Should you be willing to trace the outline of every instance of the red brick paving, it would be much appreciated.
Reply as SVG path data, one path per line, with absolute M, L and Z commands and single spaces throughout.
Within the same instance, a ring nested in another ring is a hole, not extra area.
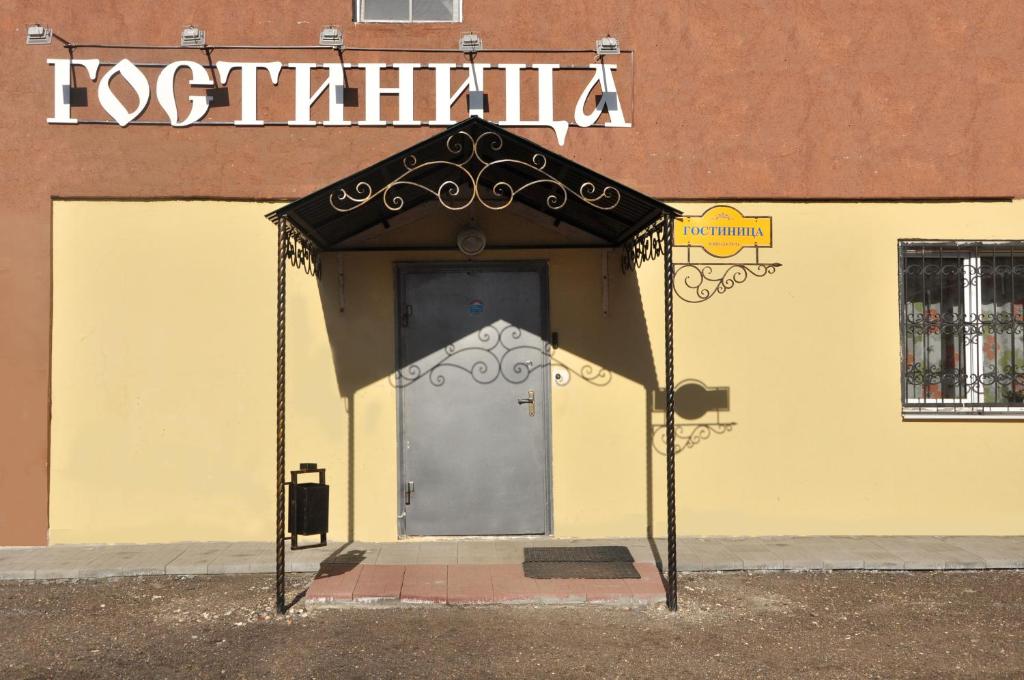
M 336 564 L 323 567 L 308 588 L 306 594 L 307 601 L 351 601 L 353 596 L 353 590 L 364 565 L 342 564 Z
M 410 565 L 406 567 L 405 575 L 401 590 L 401 601 L 411 603 L 446 603 L 448 579 L 447 572 L 448 566 L 443 565 Z
M 560 604 L 581 603 L 586 601 L 585 580 L 571 579 L 533 579 L 537 587 L 540 602 Z
M 636 563 L 634 565 L 641 576 L 641 579 L 628 580 L 628 584 L 633 593 L 634 598 L 641 601 L 647 601 L 659 598 L 664 598 L 665 594 L 665 588 L 662 576 L 656 565 L 652 563 Z
M 634 593 L 629 584 L 619 580 L 612 582 L 604 580 L 589 580 L 584 583 L 587 602 L 617 603 L 630 604 L 634 601 Z
M 353 600 L 361 602 L 377 602 L 399 599 L 406 567 L 402 565 L 364 565 L 353 592 Z
M 539 600 L 539 593 L 535 579 L 529 579 L 524 576 L 522 564 L 500 564 L 491 566 L 491 576 L 495 602 L 531 602 Z
M 335 564 L 325 566 L 309 586 L 306 597 L 310 603 L 384 603 L 388 602 L 454 604 L 535 603 L 572 604 L 588 602 L 610 604 L 655 604 L 662 601 L 665 593 L 661 575 L 656 566 L 650 563 L 635 563 L 641 579 L 532 579 L 524 577 L 521 563 L 512 564 L 448 565 L 365 565 Z
M 448 565 L 448 604 L 479 604 L 494 603 L 494 598 L 491 574 L 493 565 Z

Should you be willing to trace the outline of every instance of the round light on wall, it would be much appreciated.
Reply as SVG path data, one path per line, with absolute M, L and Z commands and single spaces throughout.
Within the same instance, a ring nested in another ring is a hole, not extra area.
M 472 228 L 465 228 L 458 233 L 457 238 L 457 245 L 459 250 L 464 254 L 471 257 L 482 253 L 486 245 L 486 237 L 480 229 Z

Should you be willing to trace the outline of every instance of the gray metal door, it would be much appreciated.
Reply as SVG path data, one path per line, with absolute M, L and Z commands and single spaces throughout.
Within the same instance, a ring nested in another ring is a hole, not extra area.
M 544 534 L 550 531 L 549 380 L 546 265 L 539 263 L 400 264 L 398 272 L 398 371 L 400 459 L 400 513 L 406 535 L 481 535 Z

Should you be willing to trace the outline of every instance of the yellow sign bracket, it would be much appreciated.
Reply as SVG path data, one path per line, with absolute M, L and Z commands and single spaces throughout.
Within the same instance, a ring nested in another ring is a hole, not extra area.
M 761 263 L 761 251 L 772 246 L 772 218 L 768 216 L 745 216 L 732 206 L 716 205 L 699 216 L 686 216 L 675 219 L 673 234 L 673 244 L 677 250 L 686 250 L 685 261 L 674 265 L 673 289 L 678 297 L 686 302 L 696 303 L 707 301 L 717 294 L 725 292 L 751 278 L 762 278 L 775 273 L 782 264 L 777 262 Z M 747 249 L 754 249 L 753 262 L 742 262 L 728 259 Z M 694 261 L 693 254 L 702 251 L 715 259 L 710 261 Z

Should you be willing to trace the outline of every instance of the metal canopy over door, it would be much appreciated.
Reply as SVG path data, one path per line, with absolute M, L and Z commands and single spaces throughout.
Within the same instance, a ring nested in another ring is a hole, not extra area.
M 395 377 L 399 395 L 400 511 L 406 535 L 485 535 L 542 534 L 550 532 L 549 359 L 547 348 L 547 271 L 545 263 L 456 263 L 398 265 L 398 370 Z

